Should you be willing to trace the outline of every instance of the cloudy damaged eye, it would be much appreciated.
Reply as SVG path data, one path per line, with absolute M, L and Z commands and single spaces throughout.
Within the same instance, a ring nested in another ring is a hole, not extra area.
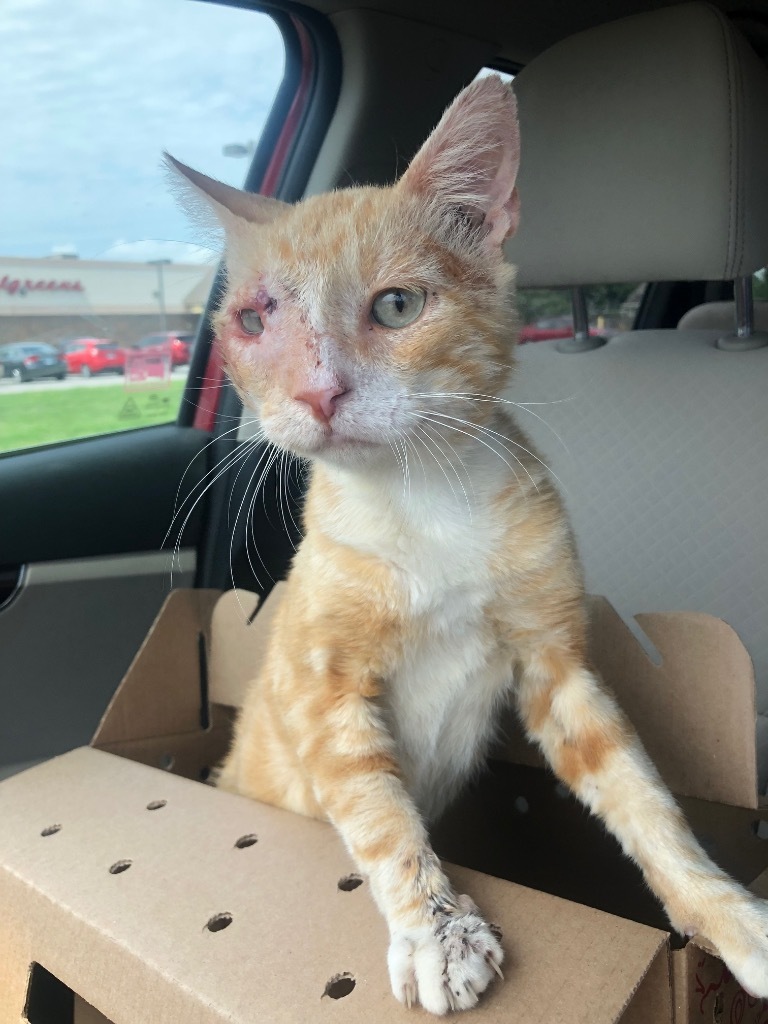
M 264 327 L 261 317 L 254 309 L 243 309 L 238 312 L 238 317 L 242 328 L 245 333 L 253 335 L 262 334 Z
M 426 294 L 423 290 L 395 289 L 390 289 L 381 293 L 374 299 L 371 310 L 372 318 L 380 325 L 391 328 L 399 328 L 407 326 L 415 321 L 419 316 L 424 308 L 426 300 Z

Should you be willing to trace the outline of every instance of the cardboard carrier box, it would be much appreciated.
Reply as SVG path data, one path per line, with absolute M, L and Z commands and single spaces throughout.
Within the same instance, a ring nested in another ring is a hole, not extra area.
M 170 595 L 102 720 L 91 744 L 26 771 L 0 784 L 0 1024 L 251 1024 L 255 1022 L 386 1022 L 427 1020 L 424 1010 L 401 1008 L 388 989 L 386 926 L 332 827 L 202 785 L 227 748 L 234 713 L 248 680 L 257 672 L 272 614 L 283 589 L 278 585 L 257 615 L 257 597 L 246 592 L 176 591 Z M 436 828 L 435 843 L 453 879 L 503 931 L 506 981 L 494 983 L 470 1016 L 480 1024 L 692 1024 L 767 1024 L 768 1004 L 743 992 L 711 950 L 669 934 L 662 913 L 617 845 L 538 763 L 510 718 L 506 738 L 484 776 Z M 756 781 L 754 682 L 750 659 L 735 633 L 717 618 L 691 613 L 641 615 L 637 621 L 659 655 L 651 658 L 606 601 L 593 598 L 593 659 L 622 703 L 706 847 L 725 868 L 760 891 L 768 858 Z

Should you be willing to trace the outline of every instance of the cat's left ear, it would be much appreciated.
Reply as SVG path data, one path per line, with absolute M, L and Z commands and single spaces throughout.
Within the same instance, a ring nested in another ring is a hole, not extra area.
M 166 152 L 164 156 L 167 167 L 172 171 L 178 183 L 181 202 L 193 216 L 200 213 L 201 204 L 215 215 L 216 219 L 229 236 L 242 221 L 257 224 L 268 224 L 290 208 L 288 204 L 272 198 L 240 190 L 213 179 L 185 165 Z
M 500 247 L 505 239 L 516 232 L 519 219 L 519 198 L 515 183 L 519 166 L 520 148 L 516 102 L 512 89 L 495 74 L 477 80 L 461 92 L 446 111 L 438 125 L 419 151 L 396 187 L 400 190 L 411 192 L 470 219 L 485 230 L 486 244 Z

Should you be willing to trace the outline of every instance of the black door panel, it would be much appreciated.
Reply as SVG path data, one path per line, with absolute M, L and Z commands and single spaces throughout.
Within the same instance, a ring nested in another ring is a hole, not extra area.
M 205 473 L 205 458 L 199 454 L 209 439 L 207 432 L 170 425 L 121 433 L 14 454 L 0 459 L 0 566 L 14 567 L 33 562 L 159 550 L 171 521 L 182 475 L 181 498 L 188 494 Z M 186 527 L 184 546 L 195 545 L 200 521 L 200 505 Z

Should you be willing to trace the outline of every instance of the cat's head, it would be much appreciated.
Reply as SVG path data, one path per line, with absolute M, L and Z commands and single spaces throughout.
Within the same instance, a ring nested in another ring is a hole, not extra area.
M 497 76 L 478 80 L 458 96 L 399 181 L 390 188 L 351 188 L 310 198 L 293 206 L 226 186 L 168 159 L 188 182 L 187 190 L 211 207 L 226 234 L 227 287 L 214 323 L 228 372 L 245 405 L 258 415 L 265 433 L 275 444 L 301 455 L 341 463 L 369 463 L 393 458 L 390 445 L 421 428 L 421 416 L 437 411 L 482 421 L 489 404 L 451 397 L 457 395 L 497 395 L 507 381 L 514 339 L 510 294 L 513 271 L 503 260 L 502 243 L 516 230 L 519 206 L 515 183 L 520 154 L 514 94 Z

